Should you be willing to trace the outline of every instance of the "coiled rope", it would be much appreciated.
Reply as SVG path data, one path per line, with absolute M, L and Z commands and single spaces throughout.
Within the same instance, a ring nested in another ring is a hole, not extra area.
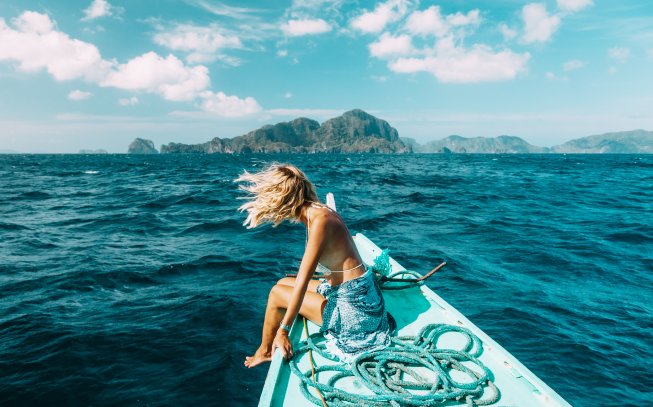
M 392 338 L 392 345 L 386 349 L 361 353 L 349 365 L 335 364 L 325 365 L 303 372 L 299 369 L 298 362 L 303 354 L 313 350 L 325 358 L 337 362 L 337 358 L 327 352 L 323 338 L 318 332 L 300 343 L 290 363 L 291 371 L 301 379 L 300 389 L 304 397 L 316 405 L 343 406 L 437 406 L 446 401 L 464 402 L 469 406 L 479 406 L 492 404 L 500 399 L 500 392 L 493 383 L 492 373 L 478 358 L 482 350 L 481 340 L 466 328 L 443 324 L 431 324 L 422 328 L 418 335 Z M 446 349 L 436 347 L 438 338 L 448 332 L 456 332 L 466 337 L 466 343 L 462 350 Z M 345 391 L 336 386 L 337 382 L 347 378 L 354 378 L 373 394 L 358 394 Z M 317 389 L 324 401 L 312 395 L 308 388 Z M 326 383 L 319 382 L 319 375 L 328 375 Z M 461 375 L 468 380 L 460 380 Z M 313 374 L 318 380 L 312 379 Z

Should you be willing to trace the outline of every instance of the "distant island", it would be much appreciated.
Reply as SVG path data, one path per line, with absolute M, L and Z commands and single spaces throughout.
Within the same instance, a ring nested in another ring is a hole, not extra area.
M 397 130 L 385 121 L 359 109 L 355 109 L 321 123 L 304 117 L 271 125 L 267 125 L 238 137 L 230 138 L 217 138 L 202 144 L 167 143 L 161 146 L 160 153 L 166 154 L 177 153 L 198 153 L 203 154 L 226 153 L 234 154 L 245 153 L 434 153 L 454 154 L 469 153 L 494 154 L 557 153 L 625 154 L 653 154 L 653 132 L 642 130 L 627 131 L 590 136 L 572 140 L 563 144 L 551 147 L 534 146 L 517 136 L 480 137 L 468 138 L 456 135 L 421 144 L 412 139 L 399 137 Z M 129 146 L 128 154 L 155 154 L 159 153 L 152 141 L 137 137 Z
M 238 137 L 221 139 L 217 137 L 203 144 L 189 145 L 178 143 L 170 143 L 161 147 L 161 153 L 311 153 L 326 152 L 349 153 L 408 153 L 413 150 L 399 139 L 398 132 L 385 121 L 358 109 L 347 112 L 338 117 L 330 119 L 321 124 L 314 120 L 306 118 L 298 118 L 289 122 L 284 122 L 273 125 L 267 125 Z
M 82 149 L 80 150 L 79 150 L 78 154 L 108 154 L 108 152 L 106 150 L 102 149 Z
M 140 138 L 136 138 L 128 147 L 128 154 L 158 154 L 159 152 L 152 141 Z

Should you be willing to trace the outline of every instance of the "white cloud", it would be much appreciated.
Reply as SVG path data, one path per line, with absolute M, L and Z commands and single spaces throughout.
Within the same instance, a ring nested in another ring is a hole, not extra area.
M 375 42 L 369 45 L 370 54 L 375 57 L 381 58 L 395 56 L 407 55 L 413 53 L 414 51 L 410 36 L 406 35 L 393 36 L 386 32 Z
M 92 93 L 90 92 L 78 90 L 72 90 L 68 95 L 68 99 L 75 101 L 80 101 L 85 100 L 91 97 Z
M 491 81 L 497 81 L 513 79 L 526 69 L 526 65 L 531 56 L 527 53 L 519 54 L 507 49 L 498 52 L 485 45 L 477 44 L 468 49 L 461 46 L 456 46 L 452 38 L 448 38 L 438 42 L 434 54 L 421 58 L 400 58 L 390 63 L 389 68 L 393 71 L 399 73 L 411 73 L 423 71 L 431 74 L 441 82 L 450 83 L 473 83 Z
M 549 15 L 544 4 L 538 3 L 526 4 L 522 9 L 522 17 L 524 24 L 524 32 L 522 38 L 522 42 L 526 43 L 543 42 L 548 41 L 557 30 L 560 24 L 560 17 L 556 15 Z
M 36 72 L 44 69 L 58 81 L 77 79 L 92 81 L 102 77 L 111 68 L 111 63 L 103 60 L 99 51 L 93 44 L 70 38 L 67 34 L 55 30 L 54 24 L 48 15 L 26 10 L 18 17 L 12 20 L 14 30 L 6 24 L 4 19 L 0 18 L 0 61 L 5 60 L 18 62 L 18 70 L 29 72 Z
M 134 91 L 143 91 L 161 95 L 164 99 L 172 101 L 186 101 L 193 100 L 210 86 L 210 81 L 207 67 L 201 65 L 192 67 L 186 66 L 183 62 L 173 55 L 169 55 L 164 58 L 153 52 L 148 52 L 120 65 L 101 82 L 101 86 L 105 86 Z
M 113 7 L 109 4 L 107 0 L 94 0 L 84 11 L 83 9 L 84 14 L 83 21 L 86 21 L 102 17 L 109 16 L 113 15 Z
M 221 92 L 214 93 L 209 91 L 201 93 L 200 97 L 202 98 L 201 107 L 204 111 L 214 113 L 219 116 L 232 118 L 252 115 L 262 111 L 261 107 L 255 99 L 251 97 L 247 97 L 242 99 L 236 96 L 231 96 Z
M 119 105 L 124 106 L 132 106 L 137 104 L 138 102 L 139 104 L 139 99 L 135 96 L 133 96 L 129 98 L 122 98 L 118 100 Z
M 570 12 L 575 12 L 587 7 L 593 4 L 593 0 L 557 0 L 557 5 L 560 10 Z
M 284 94 L 284 98 L 288 99 L 293 97 L 293 94 L 291 92 L 287 92 Z
M 234 61 L 225 56 L 220 55 L 219 51 L 226 49 L 237 49 L 243 46 L 240 39 L 236 35 L 225 32 L 216 25 L 212 25 L 205 27 L 186 24 L 179 24 L 169 31 L 160 32 L 154 35 L 153 39 L 155 43 L 169 49 L 188 53 L 186 60 L 190 63 L 203 63 L 210 62 L 220 59 L 232 65 Z
M 356 17 L 350 21 L 350 26 L 359 31 L 365 33 L 377 33 L 383 30 L 386 26 L 388 24 L 396 21 L 405 15 L 408 9 L 410 3 L 409 0 L 389 0 L 384 3 L 379 3 L 373 11 L 367 11 Z
M 613 47 L 608 50 L 608 53 L 609 57 L 617 61 L 617 62 L 624 63 L 629 59 L 630 53 L 630 49 L 625 47 Z
M 517 35 L 517 31 L 508 27 L 505 23 L 501 23 L 498 27 L 501 33 L 504 38 L 504 40 L 508 41 L 514 39 Z
M 477 25 L 481 22 L 480 16 L 480 12 L 478 9 L 474 9 L 465 14 L 458 12 L 454 14 L 447 16 L 447 23 L 454 27 L 460 27 L 470 25 Z
M 281 29 L 284 34 L 292 37 L 299 36 L 320 34 L 331 31 L 332 27 L 323 19 L 297 19 L 295 20 L 290 20 L 281 25 Z
M 287 56 L 288 55 L 288 51 L 285 49 L 279 49 L 276 53 L 277 56 L 281 58 L 283 58 Z
M 449 31 L 449 27 L 440 12 L 440 6 L 432 6 L 422 11 L 417 10 L 410 14 L 406 22 L 405 27 L 410 33 L 418 35 L 434 35 L 438 37 L 444 36 Z
M 20 31 L 24 33 L 41 34 L 48 34 L 54 30 L 54 24 L 48 15 L 30 11 L 26 11 L 12 21 L 15 27 Z
M 412 34 L 423 36 L 433 35 L 437 37 L 442 37 L 449 34 L 452 29 L 467 26 L 476 26 L 480 24 L 480 11 L 477 9 L 472 10 L 465 14 L 460 12 L 443 16 L 439 6 L 432 6 L 424 10 L 417 10 L 410 14 L 405 23 L 405 29 Z
M 95 45 L 71 38 L 67 34 L 55 30 L 55 25 L 48 15 L 27 11 L 11 21 L 14 28 L 7 25 L 4 19 L 0 18 L 0 61 L 15 61 L 19 70 L 27 72 L 36 72 L 44 69 L 57 81 L 80 79 L 106 87 L 157 94 L 169 101 L 191 101 L 201 99 L 203 108 L 227 116 L 236 116 L 245 112 L 259 111 L 260 107 L 254 98 L 249 97 L 242 99 L 219 92 L 215 94 L 209 91 L 210 81 L 208 68 L 202 65 L 194 66 L 186 65 L 174 55 L 163 57 L 154 52 L 148 52 L 120 64 L 115 61 L 104 60 Z M 71 92 L 70 98 L 76 100 L 82 93 Z M 130 104 L 138 103 L 136 97 L 128 99 Z
M 550 80 L 555 80 L 559 78 L 552 72 L 546 72 L 545 77 Z
M 563 70 L 566 72 L 576 70 L 581 68 L 585 66 L 584 62 L 580 60 L 572 60 L 565 62 L 563 65 Z

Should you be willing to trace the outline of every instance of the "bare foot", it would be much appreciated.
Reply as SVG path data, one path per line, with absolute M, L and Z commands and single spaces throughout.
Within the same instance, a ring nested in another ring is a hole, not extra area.
M 246 367 L 251 368 L 256 366 L 262 363 L 271 361 L 272 357 L 270 352 L 266 349 L 262 348 L 258 348 L 254 355 L 246 357 L 244 364 Z

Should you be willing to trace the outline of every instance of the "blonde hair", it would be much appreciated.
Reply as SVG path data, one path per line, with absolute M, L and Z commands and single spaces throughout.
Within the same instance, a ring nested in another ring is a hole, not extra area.
M 245 171 L 233 182 L 244 182 L 248 185 L 239 185 L 240 190 L 247 192 L 249 196 L 242 198 L 249 200 L 238 208 L 240 212 L 247 211 L 248 215 L 243 224 L 249 229 L 267 222 L 272 223 L 275 227 L 285 220 L 297 221 L 300 215 L 302 205 L 306 202 L 313 202 L 318 200 L 314 186 L 300 169 L 290 164 L 279 164 L 275 163 L 257 173 L 250 173 Z

